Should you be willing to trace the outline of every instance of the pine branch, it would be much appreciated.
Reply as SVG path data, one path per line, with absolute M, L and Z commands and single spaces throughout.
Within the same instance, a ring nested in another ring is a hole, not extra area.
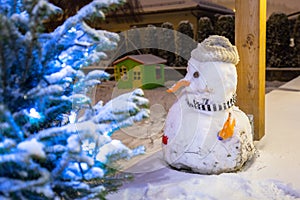
M 49 34 L 42 33 L 40 26 L 56 9 L 45 0 L 35 1 L 26 1 L 21 13 L 11 13 L 16 11 L 14 7 L 20 0 L 11 0 L 4 3 L 9 10 L 3 17 L 0 13 L 0 28 L 1 46 L 0 50 L 1 78 L 0 91 L 5 93 L 5 103 L 0 104 L 0 127 L 6 129 L 0 136 L 0 198 L 22 199 L 43 198 L 47 199 L 62 198 L 77 199 L 104 198 L 105 192 L 115 189 L 118 185 L 112 182 L 107 176 L 118 171 L 112 163 L 118 159 L 127 158 L 143 153 L 144 149 L 140 147 L 132 150 L 117 140 L 112 140 L 109 135 L 119 128 L 130 125 L 148 116 L 147 106 L 148 102 L 143 96 L 143 92 L 139 90 L 119 97 L 104 106 L 100 103 L 92 107 L 90 98 L 86 94 L 88 89 L 100 84 L 101 80 L 109 78 L 108 74 L 102 71 L 95 71 L 86 75 L 79 69 L 83 66 L 91 64 L 106 56 L 105 51 L 115 48 L 119 39 L 117 34 L 93 29 L 83 21 L 97 14 L 102 17 L 103 13 L 98 10 L 116 2 L 120 0 L 103 1 L 96 0 L 79 11 L 77 15 L 67 20 L 65 24 Z M 87 111 L 78 123 L 72 119 L 74 113 L 83 109 Z M 5 12 L 0 6 L 0 12 Z M 108 118 L 104 116 L 109 113 Z M 101 179 L 101 183 L 96 181 Z
M 29 189 L 27 188 L 32 188 L 43 185 L 49 181 L 50 177 L 48 170 L 41 168 L 39 168 L 40 177 L 38 179 L 34 180 L 28 180 L 24 181 L 16 179 L 6 178 L 0 177 L 0 191 L 5 194 L 12 193 L 19 191 Z
M 19 140 L 23 140 L 24 138 L 24 134 L 14 120 L 13 116 L 12 115 L 4 106 L 5 105 L 0 105 L 0 115 L 3 116 L 4 116 L 6 122 L 7 121 L 10 125 L 11 127 L 14 131 Z
M 120 0 L 117 0 L 113 1 L 108 2 L 110 3 L 105 3 L 102 1 L 94 1 L 91 3 L 81 8 L 77 13 L 77 14 L 67 19 L 62 26 L 58 27 L 52 34 L 51 32 L 51 37 L 52 39 L 48 41 L 45 45 L 45 50 L 43 53 L 42 57 L 46 59 L 42 59 L 42 65 L 45 66 L 50 59 L 56 57 L 60 54 L 59 53 L 67 49 L 69 47 L 65 46 L 60 47 L 60 52 L 56 52 L 52 50 L 54 49 L 58 49 L 57 46 L 62 45 L 60 41 L 67 33 L 72 27 L 81 26 L 83 25 L 85 28 L 81 27 L 83 28 L 85 32 L 89 30 L 94 30 L 90 28 L 89 27 L 89 26 L 84 23 L 84 20 L 90 17 L 91 15 L 99 13 L 100 9 L 106 7 L 107 7 L 111 4 L 118 3 L 120 2 Z

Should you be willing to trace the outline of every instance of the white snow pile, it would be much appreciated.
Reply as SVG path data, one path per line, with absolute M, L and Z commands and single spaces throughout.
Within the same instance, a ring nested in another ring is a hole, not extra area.
M 140 146 L 133 150 L 131 150 L 123 144 L 118 140 L 112 140 L 111 142 L 104 145 L 98 150 L 99 152 L 96 156 L 96 160 L 97 160 L 103 163 L 107 163 L 110 156 L 116 154 L 120 154 L 120 157 L 130 158 L 138 155 L 144 153 L 144 147 L 142 146 Z M 123 154 L 125 155 L 122 155 Z
M 200 175 L 196 177 L 182 181 L 165 184 L 155 183 L 157 184 L 148 184 L 147 187 L 141 188 L 134 188 L 128 189 L 122 192 L 122 199 L 130 199 L 134 200 L 141 199 L 153 200 L 162 199 L 191 200 L 215 200 L 219 199 L 234 200 L 283 200 L 300 199 L 300 193 L 296 192 L 280 182 L 274 181 L 258 181 L 245 179 L 236 174 L 223 174 L 221 175 L 214 175 L 208 176 Z
M 260 178 L 256 176 L 254 171 L 260 171 L 253 163 L 246 166 L 244 171 L 233 173 L 224 173 L 217 175 L 204 175 L 175 170 L 165 165 L 164 160 L 163 162 L 161 152 L 158 153 L 143 161 L 131 170 L 128 171 L 134 172 L 134 181 L 125 185 L 116 193 L 111 193 L 108 197 L 109 200 L 121 199 L 124 200 L 155 200 L 159 199 L 178 200 L 253 200 L 283 200 L 300 199 L 300 191 L 293 188 L 291 184 L 287 184 L 280 180 Z M 259 162 L 260 158 L 259 157 L 253 162 Z

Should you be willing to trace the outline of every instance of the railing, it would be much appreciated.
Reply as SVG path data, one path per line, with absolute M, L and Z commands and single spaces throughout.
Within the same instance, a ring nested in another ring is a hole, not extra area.
M 275 80 L 282 81 L 288 81 L 297 77 L 300 75 L 300 67 L 280 67 L 282 68 L 274 67 L 267 67 L 266 70 L 266 80 L 271 81 Z
M 266 80 L 271 81 L 275 80 L 282 81 L 288 81 L 300 75 L 300 67 L 283 67 L 279 68 L 277 67 L 267 67 L 266 70 Z M 186 67 L 175 67 L 165 66 L 165 80 L 174 80 L 182 78 L 186 73 Z M 93 70 L 104 70 L 111 74 L 115 73 L 114 72 L 112 66 L 107 67 L 95 66 L 91 66 L 83 69 L 83 71 L 87 72 Z

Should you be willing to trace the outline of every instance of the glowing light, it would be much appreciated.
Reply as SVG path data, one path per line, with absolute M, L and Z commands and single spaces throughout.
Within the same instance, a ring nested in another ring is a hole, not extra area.
M 67 32 L 72 33 L 77 31 L 76 28 L 73 27 Z
M 35 108 L 31 108 L 29 112 L 29 116 L 36 119 L 40 119 L 43 117 L 40 115 L 41 114 L 37 112 Z

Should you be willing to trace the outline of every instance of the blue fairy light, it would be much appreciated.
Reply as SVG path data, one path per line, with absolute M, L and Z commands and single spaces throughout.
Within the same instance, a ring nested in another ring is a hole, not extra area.
M 69 31 L 68 29 L 68 33 L 73 33 L 77 31 L 75 27 L 72 27 Z
M 41 114 L 37 112 L 35 108 L 31 108 L 29 112 L 29 116 L 36 119 L 40 119 L 43 117 L 40 115 Z
M 29 117 L 29 121 L 32 125 L 33 124 L 37 123 L 43 120 L 44 118 L 45 117 L 34 108 L 30 108 L 30 109 L 25 111 L 27 115 Z

